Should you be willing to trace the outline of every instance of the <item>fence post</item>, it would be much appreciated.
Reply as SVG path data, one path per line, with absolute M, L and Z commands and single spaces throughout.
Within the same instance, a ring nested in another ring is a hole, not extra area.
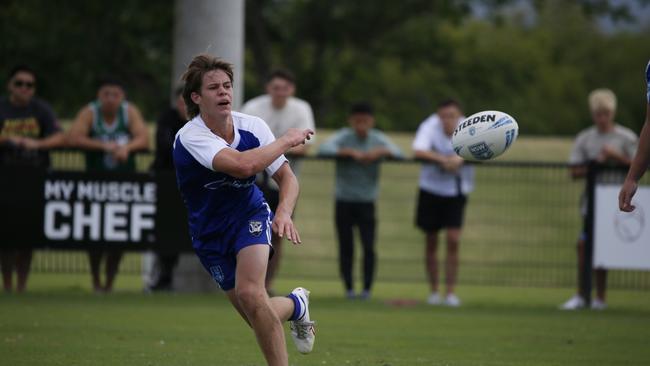
M 594 230 L 595 208 L 595 196 L 596 180 L 598 173 L 598 165 L 595 163 L 591 163 L 588 167 L 586 183 L 586 189 L 587 207 L 585 227 L 586 234 L 584 251 L 582 281 L 581 288 L 583 297 L 587 308 L 591 306 L 591 298 L 593 278 L 593 256 Z

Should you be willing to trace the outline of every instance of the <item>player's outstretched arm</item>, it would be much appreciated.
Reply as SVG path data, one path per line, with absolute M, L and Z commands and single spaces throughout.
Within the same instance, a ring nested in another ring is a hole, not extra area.
M 641 132 L 638 146 L 636 154 L 629 169 L 627 176 L 619 194 L 619 209 L 626 212 L 631 212 L 636 208 L 630 203 L 637 190 L 638 182 L 645 172 L 650 164 L 650 102 L 647 107 L 646 120 Z
M 301 243 L 301 239 L 297 230 L 293 223 L 291 216 L 295 207 L 299 193 L 299 185 L 297 180 L 288 163 L 284 163 L 275 173 L 272 178 L 278 183 L 279 189 L 279 201 L 273 221 L 272 228 L 277 234 L 281 238 L 285 237 L 290 240 L 295 244 Z
M 287 150 L 291 148 L 305 143 L 315 133 L 311 130 L 307 129 L 303 130 L 295 129 L 289 129 L 287 133 L 268 145 L 253 149 L 240 152 L 234 149 L 222 149 L 215 155 L 212 161 L 212 166 L 215 171 L 220 171 L 237 178 L 245 178 L 250 177 L 260 172 L 270 165 Z

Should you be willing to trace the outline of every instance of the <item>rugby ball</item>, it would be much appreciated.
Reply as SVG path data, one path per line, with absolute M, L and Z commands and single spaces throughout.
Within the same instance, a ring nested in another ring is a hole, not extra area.
M 503 112 L 497 111 L 483 111 L 474 114 L 463 120 L 454 131 L 452 137 L 452 144 L 455 152 L 464 159 L 474 161 L 490 160 L 504 153 L 514 142 L 518 135 L 518 125 L 515 119 L 511 116 Z

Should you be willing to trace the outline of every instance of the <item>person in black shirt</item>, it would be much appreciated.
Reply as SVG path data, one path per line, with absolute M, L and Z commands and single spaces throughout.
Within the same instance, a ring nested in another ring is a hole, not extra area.
M 155 158 L 150 169 L 156 171 L 174 171 L 172 151 L 175 136 L 179 129 L 187 122 L 186 107 L 182 96 L 183 86 L 176 88 L 174 95 L 175 96 L 174 105 L 162 113 L 157 122 Z M 153 281 L 147 285 L 147 291 L 172 290 L 173 271 L 178 261 L 178 253 L 170 253 L 157 251 L 155 255 L 154 267 L 158 270 L 154 277 Z
M 64 145 L 65 138 L 60 128 L 54 113 L 47 102 L 35 97 L 36 81 L 36 73 L 28 67 L 20 65 L 13 68 L 9 74 L 8 91 L 8 96 L 0 99 L 0 164 L 3 168 L 10 167 L 31 167 L 44 169 L 49 168 L 49 154 L 47 150 Z M 0 266 L 2 270 L 3 286 L 5 291 L 13 291 L 13 273 L 15 268 L 17 275 L 17 284 L 16 289 L 19 293 L 25 290 L 33 253 L 31 248 L 11 247 L 3 247 L 0 251 Z

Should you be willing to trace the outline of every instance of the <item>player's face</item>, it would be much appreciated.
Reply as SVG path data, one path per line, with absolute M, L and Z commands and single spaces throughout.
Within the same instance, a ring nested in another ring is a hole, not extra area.
M 28 72 L 19 71 L 10 80 L 8 85 L 8 89 L 11 100 L 21 105 L 27 104 L 35 94 L 35 76 Z
M 271 97 L 272 103 L 274 107 L 278 108 L 282 108 L 286 103 L 289 97 L 293 96 L 295 92 L 295 85 L 289 81 L 278 77 L 275 77 L 268 82 L 266 88 L 268 93 Z
M 445 133 L 450 136 L 452 135 L 460 120 L 462 113 L 458 107 L 452 105 L 450 106 L 442 107 L 437 110 L 437 114 L 442 122 Z
M 202 80 L 201 93 L 192 92 L 192 100 L 198 105 L 202 115 L 220 119 L 227 118 L 230 114 L 232 110 L 232 82 L 226 73 L 219 69 L 205 73 Z
M 350 125 L 354 130 L 357 135 L 361 138 L 366 138 L 370 129 L 374 127 L 375 120 L 373 116 L 369 114 L 363 113 L 357 113 L 350 115 L 349 120 Z
M 592 112 L 592 119 L 597 128 L 602 129 L 606 129 L 610 127 L 614 122 L 614 112 L 608 109 L 599 109 Z
M 98 99 L 101 105 L 102 112 L 109 114 L 115 114 L 118 110 L 125 97 L 123 89 L 119 86 L 115 85 L 104 85 L 99 89 L 98 94 Z

